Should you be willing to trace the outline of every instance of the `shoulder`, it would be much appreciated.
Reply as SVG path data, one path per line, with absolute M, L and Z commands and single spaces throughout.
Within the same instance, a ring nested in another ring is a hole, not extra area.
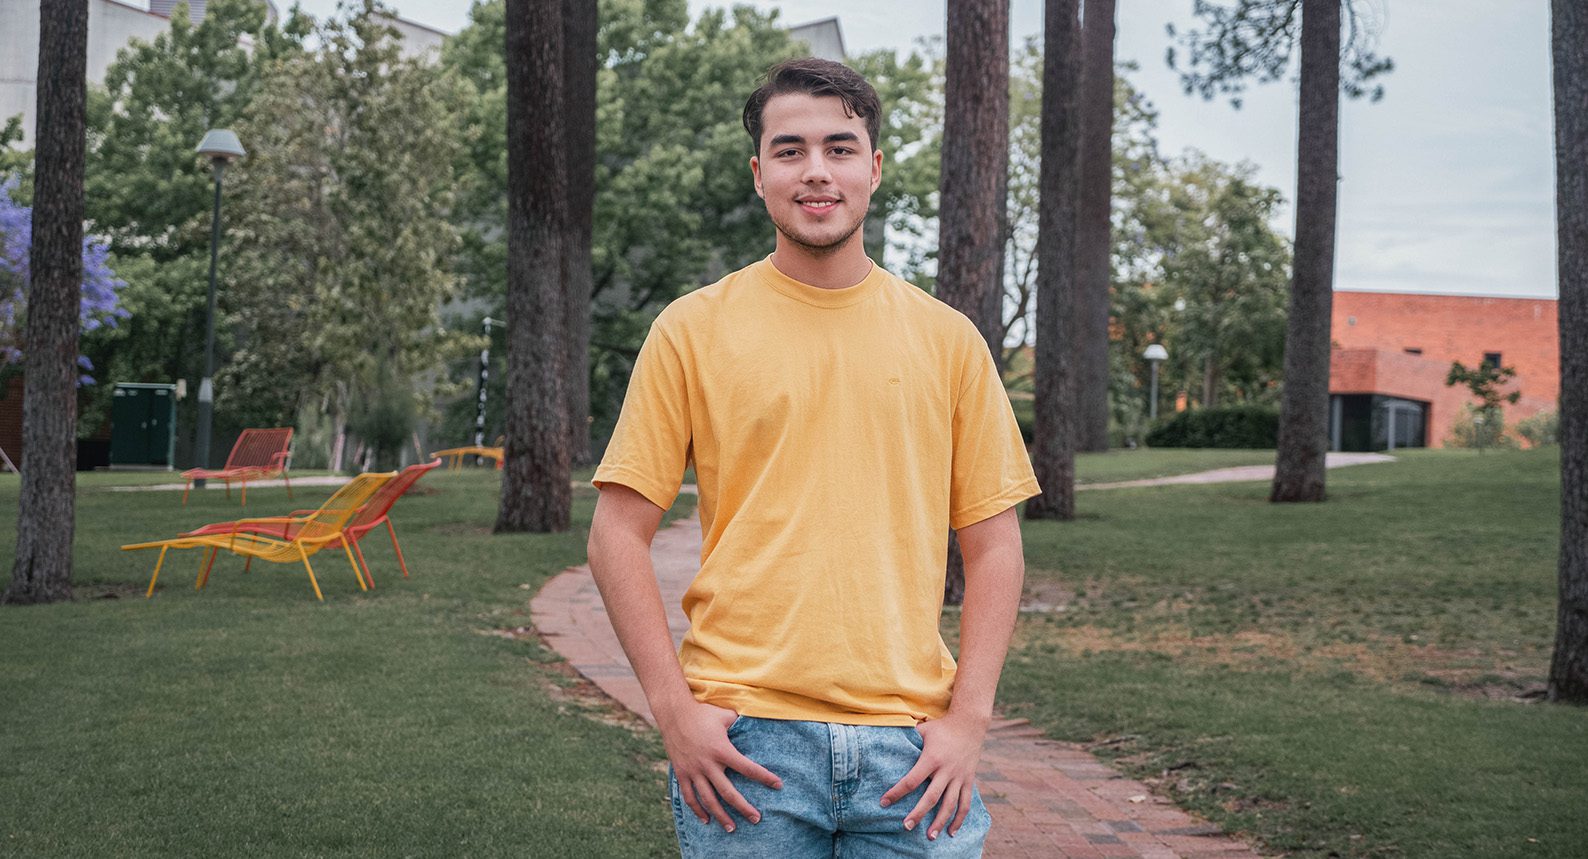
M 984 343 L 979 330 L 965 314 L 919 287 L 888 272 L 890 292 L 905 310 L 926 325 L 937 339 L 953 346 L 957 350 L 973 350 Z
M 728 311 L 733 300 L 743 291 L 741 287 L 749 269 L 745 268 L 731 273 L 714 283 L 697 288 L 674 299 L 659 313 L 652 328 L 676 340 L 692 330 L 698 330 L 709 325 Z

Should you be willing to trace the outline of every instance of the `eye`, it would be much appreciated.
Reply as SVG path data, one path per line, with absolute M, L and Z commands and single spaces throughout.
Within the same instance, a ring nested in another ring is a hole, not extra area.
M 831 150 L 834 155 L 845 155 L 852 154 L 854 150 L 847 147 L 835 147 Z
M 781 158 L 792 155 L 798 154 L 798 150 L 792 149 L 786 149 L 777 152 L 774 157 Z

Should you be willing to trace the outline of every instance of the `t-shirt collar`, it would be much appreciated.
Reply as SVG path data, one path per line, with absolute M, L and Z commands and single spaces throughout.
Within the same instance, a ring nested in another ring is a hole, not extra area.
M 800 302 L 823 308 L 840 308 L 855 304 L 875 292 L 886 276 L 885 270 L 873 262 L 869 274 L 858 283 L 852 286 L 836 289 L 817 287 L 801 282 L 781 272 L 771 261 L 771 254 L 755 265 L 758 275 L 777 291 Z

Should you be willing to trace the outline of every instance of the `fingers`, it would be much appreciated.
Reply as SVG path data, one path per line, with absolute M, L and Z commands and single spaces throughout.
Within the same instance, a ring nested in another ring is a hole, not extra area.
M 925 781 L 932 770 L 932 766 L 923 755 L 909 771 L 896 784 L 883 794 L 881 801 L 881 806 L 886 807 L 911 793 Z
M 729 768 L 752 780 L 772 789 L 781 789 L 782 785 L 781 779 L 772 772 L 741 753 L 735 751 L 726 764 Z
M 904 821 L 904 829 L 913 830 L 932 808 L 936 806 L 946 790 L 946 785 L 939 783 L 939 779 L 931 779 L 928 788 Z
M 695 789 L 697 797 L 712 819 L 716 820 L 729 834 L 734 831 L 735 825 L 719 801 L 716 792 L 707 776 L 699 776 L 695 781 Z
M 948 832 L 951 837 L 955 836 L 964 823 L 970 811 L 973 799 L 973 785 L 968 784 L 960 789 L 958 809 L 953 821 L 949 824 Z
M 708 817 L 702 809 L 697 798 L 691 781 L 685 778 L 677 778 L 681 797 L 699 821 L 703 824 L 708 823 Z
M 718 794 L 743 817 L 753 824 L 759 823 L 760 817 L 758 810 L 753 807 L 731 783 L 725 774 L 712 776 L 711 781 Z M 732 831 L 732 826 L 724 826 L 728 831 Z
M 969 806 L 961 798 L 963 791 L 960 784 L 957 780 L 949 786 L 941 795 L 942 801 L 937 807 L 937 812 L 928 831 L 928 839 L 935 839 L 952 817 L 956 817 L 956 810 Z

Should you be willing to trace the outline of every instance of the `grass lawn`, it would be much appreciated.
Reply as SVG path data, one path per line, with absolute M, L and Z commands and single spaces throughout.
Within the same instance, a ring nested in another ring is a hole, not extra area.
M 999 696 L 1006 711 L 1029 717 L 1057 738 L 1079 742 L 1227 828 L 1255 837 L 1267 851 L 1298 856 L 1582 857 L 1588 829 L 1588 709 L 1546 705 L 1530 698 L 1544 683 L 1555 626 L 1559 459 L 1546 452 L 1411 451 L 1395 463 L 1330 471 L 1330 501 L 1321 505 L 1269 505 L 1267 482 L 1090 492 L 1080 495 L 1078 522 L 1024 524 L 1030 602 L 1058 609 L 1023 614 Z
M 242 515 L 220 492 L 196 493 L 185 510 L 177 492 L 101 492 L 127 475 L 87 475 L 79 495 L 74 603 L 0 610 L 0 854 L 20 856 L 675 856 L 659 740 L 615 723 L 534 637 L 499 633 L 528 624 L 527 601 L 550 575 L 581 560 L 595 491 L 575 490 L 574 531 L 561 535 L 490 536 L 499 484 L 494 470 L 432 473 L 394 511 L 413 578 L 401 578 L 388 543 L 366 541 L 378 589 L 362 595 L 343 559 L 326 553 L 312 559 L 327 601 L 317 604 L 301 569 L 258 564 L 245 576 L 237 559 L 222 558 L 205 592 L 192 590 L 199 555 L 191 551 L 170 556 L 153 600 L 142 599 L 155 552 L 121 553 L 116 546 Z M 247 512 L 258 515 L 319 503 L 331 488 L 302 486 L 291 503 L 282 489 L 252 489 Z M 12 558 L 18 482 L 10 475 L 0 485 L 0 558 Z M 686 494 L 670 516 L 688 512 L 694 499 Z

